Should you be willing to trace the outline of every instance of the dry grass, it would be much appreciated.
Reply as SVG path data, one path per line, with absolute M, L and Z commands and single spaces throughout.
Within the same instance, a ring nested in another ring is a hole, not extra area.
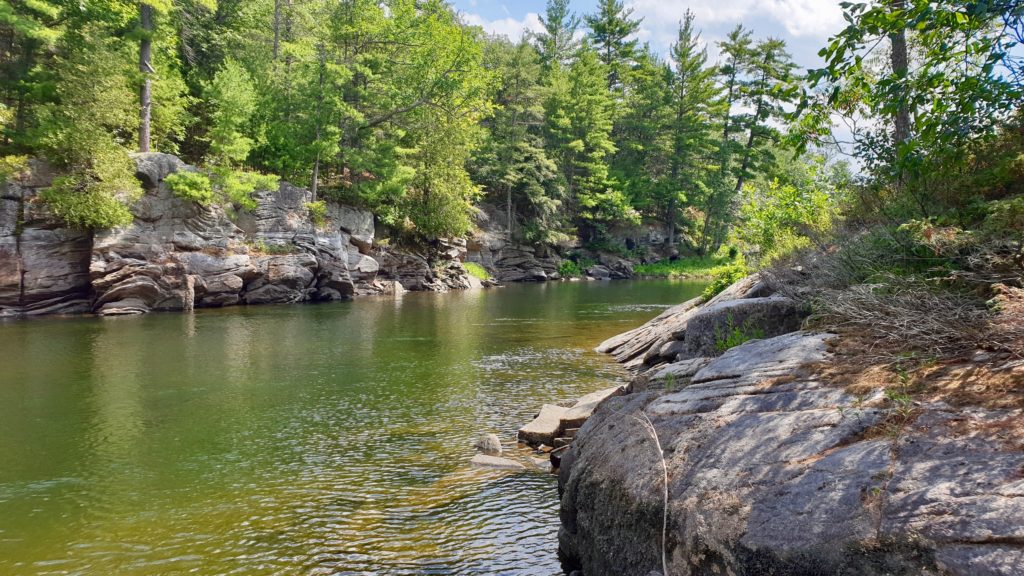
M 1024 279 L 1010 269 L 1001 252 L 968 234 L 959 235 L 953 248 L 939 232 L 929 236 L 930 245 L 915 244 L 898 233 L 883 228 L 842 234 L 834 245 L 801 252 L 762 274 L 777 292 L 809 305 L 814 311 L 807 326 L 861 339 L 869 343 L 862 352 L 875 363 L 895 362 L 909 354 L 940 359 L 958 358 L 978 349 L 1007 351 L 1024 358 L 1024 291 L 1011 286 L 1024 283 Z M 1007 285 L 990 283 L 994 280 L 1006 281 Z
M 883 283 L 854 285 L 842 290 L 824 290 L 811 297 L 815 312 L 808 320 L 808 325 L 844 334 L 855 334 L 870 339 L 873 343 L 868 351 L 883 356 L 913 350 L 940 357 L 954 356 L 974 349 L 988 339 L 990 314 L 980 299 L 971 295 L 950 291 L 941 291 L 911 279 L 889 276 Z

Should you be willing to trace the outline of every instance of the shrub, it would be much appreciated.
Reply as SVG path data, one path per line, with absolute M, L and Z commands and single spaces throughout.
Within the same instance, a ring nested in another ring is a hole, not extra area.
M 259 190 L 276 190 L 279 185 L 279 178 L 275 175 L 268 175 L 247 171 L 220 168 L 215 170 L 216 182 L 219 186 L 223 195 L 234 205 L 245 210 L 255 210 L 257 204 L 252 194 Z
M 23 174 L 28 168 L 28 158 L 25 156 L 0 156 L 0 185 L 4 184 L 9 181 L 17 178 Z
M 710 299 L 717 295 L 736 282 L 747 276 L 750 273 L 745 263 L 741 261 L 736 263 L 718 267 L 712 270 L 712 282 L 707 286 L 702 295 L 705 301 Z
M 46 203 L 53 214 L 72 227 L 90 230 L 106 229 L 131 224 L 133 217 L 127 206 L 99 188 L 89 186 L 82 176 L 69 175 L 56 178 L 51 187 L 42 191 L 38 197 Z
M 266 255 L 283 255 L 292 254 L 298 251 L 298 248 L 293 244 L 286 243 L 284 244 L 268 244 L 261 239 L 259 239 L 249 243 L 249 245 L 254 252 Z
M 167 176 L 164 181 L 177 198 L 197 203 L 202 206 L 208 206 L 214 202 L 214 196 L 211 182 L 208 176 L 198 172 L 188 171 L 180 171 Z
M 750 328 L 745 322 L 743 326 L 735 326 L 730 316 L 728 323 L 729 327 L 724 334 L 716 329 L 716 338 L 715 347 L 718 352 L 724 352 L 751 340 L 764 338 L 765 334 L 764 330 L 760 328 Z
M 307 210 L 310 218 L 316 227 L 321 227 L 326 223 L 327 207 L 325 200 L 320 200 L 313 202 L 309 202 L 305 204 Z
M 464 262 L 463 266 L 470 275 L 480 280 L 489 280 L 491 277 L 490 273 L 480 264 L 472 262 Z
M 560 262 L 558 270 L 559 275 L 566 278 L 575 277 L 582 277 L 586 270 L 577 261 L 566 259 Z

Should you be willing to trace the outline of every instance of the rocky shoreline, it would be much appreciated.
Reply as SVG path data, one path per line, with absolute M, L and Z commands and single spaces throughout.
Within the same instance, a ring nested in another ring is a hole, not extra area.
M 480 230 L 467 239 L 438 240 L 414 249 L 395 249 L 376 241 L 378 236 L 374 215 L 366 210 L 328 201 L 324 220 L 314 222 L 306 206 L 313 198 L 309 191 L 281 181 L 278 190 L 254 192 L 257 209 L 231 214 L 221 206 L 203 206 L 176 196 L 163 181 L 174 172 L 194 169 L 173 155 L 152 153 L 135 155 L 136 171 L 145 191 L 143 197 L 130 207 L 135 220 L 126 227 L 92 233 L 70 228 L 52 215 L 38 196 L 57 175 L 43 163 L 33 162 L 32 171 L 22 179 L 0 186 L 0 318 L 64 314 L 120 315 L 226 306 L 346 300 L 356 296 L 397 294 L 406 291 L 448 291 L 481 287 L 484 283 L 468 274 L 462 262 L 481 263 L 500 282 L 559 280 L 560 257 L 553 249 L 509 243 L 507 232 L 481 209 Z M 613 255 L 599 255 L 600 262 L 586 271 L 591 279 L 631 278 L 632 264 Z
M 1024 411 L 1013 405 L 984 405 L 925 395 L 911 400 L 895 395 L 890 382 L 851 384 L 835 377 L 844 358 L 842 337 L 800 330 L 805 311 L 754 276 L 741 281 L 704 305 L 698 299 L 673 308 L 641 327 L 611 339 L 598 347 L 636 372 L 624 395 L 608 395 L 580 428 L 561 459 L 559 552 L 566 572 L 587 576 L 672 574 L 882 575 L 891 574 L 1014 575 L 1024 564 Z M 980 352 L 973 357 L 945 365 L 928 375 L 925 390 L 1024 382 L 1024 361 Z

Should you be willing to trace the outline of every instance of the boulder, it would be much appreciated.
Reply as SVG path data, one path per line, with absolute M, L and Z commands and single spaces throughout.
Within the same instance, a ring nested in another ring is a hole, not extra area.
M 576 403 L 561 415 L 561 428 L 576 428 L 577 429 L 585 423 L 599 406 L 608 399 L 612 397 L 622 395 L 625 389 L 625 386 L 617 386 L 588 394 L 579 399 Z M 560 446 L 555 445 L 556 448 Z
M 794 300 L 780 296 L 728 300 L 702 306 L 688 321 L 685 330 L 685 348 L 680 352 L 688 358 L 714 356 L 720 354 L 736 343 L 747 340 L 769 338 L 798 330 L 807 314 Z
M 483 454 L 500 456 L 502 453 L 502 448 L 499 437 L 494 434 L 487 434 L 479 436 L 474 443 L 474 448 L 479 452 Z
M 586 275 L 591 278 L 598 280 L 608 280 L 612 279 L 612 273 L 608 268 L 602 265 L 593 265 L 586 269 Z
M 603 268 L 608 271 L 610 279 L 632 279 L 635 275 L 632 263 L 626 259 L 607 253 L 601 253 L 598 259 Z
M 1024 522 L 1024 453 L 1005 432 L 1007 424 L 1024 418 L 1020 409 L 953 408 L 943 403 L 920 403 L 896 436 L 883 433 L 893 414 L 880 397 L 859 398 L 822 380 L 822 372 L 832 361 L 828 334 L 796 332 L 769 339 L 747 342 L 714 359 L 693 375 L 691 386 L 669 393 L 645 392 L 609 399 L 582 427 L 562 463 L 559 480 L 561 490 L 559 547 L 566 571 L 641 576 L 662 568 L 663 456 L 669 479 L 667 556 L 670 574 L 859 574 L 1009 575 L 1019 573 Z M 659 456 L 653 434 L 665 451 Z

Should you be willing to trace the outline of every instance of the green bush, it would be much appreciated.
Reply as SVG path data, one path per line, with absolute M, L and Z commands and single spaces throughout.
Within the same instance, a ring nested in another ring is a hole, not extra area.
M 743 326 L 734 326 L 731 316 L 728 323 L 729 327 L 723 334 L 716 329 L 716 336 L 715 347 L 718 352 L 723 353 L 728 350 L 751 340 L 764 338 L 765 334 L 763 329 L 757 328 L 750 329 L 745 323 Z
M 573 277 L 582 277 L 585 271 L 583 267 L 577 262 L 573 260 L 565 259 L 559 265 L 558 272 L 560 276 L 568 278 Z
M 220 188 L 223 195 L 234 205 L 240 208 L 251 211 L 256 209 L 257 205 L 256 201 L 251 195 L 258 190 L 277 190 L 279 183 L 279 178 L 275 175 L 268 175 L 247 171 L 222 168 L 215 170 L 216 183 Z
M 286 255 L 295 253 L 298 251 L 298 247 L 293 244 L 288 243 L 282 244 L 268 244 L 261 239 L 249 243 L 249 245 L 254 252 L 265 255 Z
M 53 214 L 72 227 L 90 230 L 106 229 L 131 224 L 133 217 L 127 206 L 99 188 L 89 186 L 81 176 L 69 175 L 56 178 L 51 187 L 43 190 L 39 196 L 47 205 Z
M 24 173 L 28 168 L 28 160 L 27 156 L 0 156 L 0 185 L 4 184 L 9 181 L 15 179 Z
M 314 225 L 321 228 L 326 222 L 327 210 L 327 203 L 323 200 L 313 202 L 309 202 L 305 204 L 307 210 L 310 218 Z
M 214 202 L 213 188 L 209 177 L 199 172 L 182 171 L 173 173 L 166 177 L 164 181 L 177 198 L 197 203 L 202 206 L 208 206 Z
M 732 264 L 718 267 L 712 270 L 712 281 L 706 288 L 702 295 L 705 301 L 710 299 L 717 295 L 736 282 L 744 278 L 749 274 L 749 270 L 744 262 L 739 262 Z
M 472 262 L 464 262 L 463 266 L 470 275 L 480 280 L 488 280 L 492 277 L 487 270 L 480 264 Z

